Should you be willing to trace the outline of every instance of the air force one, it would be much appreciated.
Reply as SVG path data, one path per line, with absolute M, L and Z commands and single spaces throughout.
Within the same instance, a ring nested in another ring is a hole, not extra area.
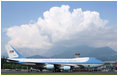
M 55 58 L 51 59 L 52 58 L 48 59 L 49 58 L 45 59 L 44 58 L 40 59 L 42 58 L 37 59 L 31 58 L 26 58 L 24 57 L 11 46 L 9 45 L 7 45 L 6 48 L 9 58 L 7 59 L 10 63 L 11 62 L 24 65 L 28 65 L 34 67 L 41 70 L 40 71 L 44 70 L 42 69 L 52 69 L 56 71 L 65 70 L 72 70 L 74 68 L 90 68 L 102 66 L 104 63 L 105 62 L 101 62 L 103 61 L 97 59 L 93 57 L 84 57 L 74 58 L 62 59 L 64 58 L 59 59 Z

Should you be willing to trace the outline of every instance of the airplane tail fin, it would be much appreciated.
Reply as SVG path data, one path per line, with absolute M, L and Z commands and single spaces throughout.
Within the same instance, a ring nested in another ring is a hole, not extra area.
M 7 51 L 9 58 L 24 58 L 21 54 L 16 51 L 12 46 L 8 45 L 5 46 L 5 47 Z

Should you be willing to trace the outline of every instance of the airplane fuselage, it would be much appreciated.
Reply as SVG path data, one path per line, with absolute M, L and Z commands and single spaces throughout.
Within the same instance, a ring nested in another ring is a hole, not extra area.
M 73 68 L 83 67 L 88 68 L 94 67 L 98 67 L 104 64 L 104 62 L 101 62 L 103 61 L 97 59 L 94 57 L 85 57 L 71 58 L 52 58 L 54 59 L 50 58 L 46 58 L 48 59 L 44 58 L 35 59 L 33 58 L 26 58 L 24 57 L 19 53 L 11 46 L 6 46 L 7 51 L 8 53 L 8 57 L 9 55 L 8 61 L 11 62 L 25 65 L 29 65 L 34 66 L 40 69 L 42 68 L 51 69 L 56 69 L 71 70 Z
M 65 66 L 65 65 L 70 66 L 76 66 L 74 67 L 81 65 L 85 66 L 83 67 L 88 67 L 88 65 L 91 65 L 91 67 L 97 67 L 103 65 L 103 62 L 93 57 L 83 57 L 81 58 L 74 58 L 64 59 L 66 58 L 59 59 L 55 58 L 55 59 L 50 58 L 48 59 L 42 58 L 44 59 L 35 59 L 31 58 L 33 59 L 27 58 L 18 58 L 10 59 L 9 57 L 9 60 L 12 60 L 17 62 L 18 63 L 23 64 L 30 63 L 31 65 L 35 65 L 33 63 L 39 64 L 37 63 L 51 64 L 59 64 Z

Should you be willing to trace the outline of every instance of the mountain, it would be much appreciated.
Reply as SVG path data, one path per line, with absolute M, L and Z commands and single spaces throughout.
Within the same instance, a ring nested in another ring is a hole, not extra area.
M 33 55 L 35 56 L 26 57 L 29 58 L 47 58 L 39 55 Z
M 67 50 L 60 54 L 54 56 L 52 57 L 61 58 L 71 58 L 75 57 L 75 53 L 79 51 L 81 57 L 95 57 L 101 60 L 106 61 L 111 61 L 112 60 L 113 61 L 118 59 L 116 59 L 117 57 L 117 52 L 112 49 L 109 47 L 94 48 L 93 47 L 85 46 L 84 46 L 77 46 L 79 47 L 67 48 Z
M 112 49 L 109 47 L 105 47 L 97 48 L 91 47 L 85 45 L 81 46 L 71 47 L 66 47 L 62 46 L 58 47 L 60 49 L 54 48 L 52 49 L 54 50 L 50 49 L 53 50 L 46 54 L 46 55 L 53 52 L 55 55 L 54 55 L 50 57 L 43 57 L 39 55 L 32 56 L 32 58 L 74 58 L 75 57 L 75 53 L 78 52 L 79 52 L 81 57 L 95 57 L 101 60 L 106 61 L 116 61 L 117 59 L 117 52 Z

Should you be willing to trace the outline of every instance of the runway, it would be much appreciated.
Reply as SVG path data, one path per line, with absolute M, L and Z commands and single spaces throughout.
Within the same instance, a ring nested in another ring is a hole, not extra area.
M 117 72 L 100 72 L 102 71 L 94 72 L 38 72 L 34 71 L 30 72 L 24 71 L 1 71 L 1 74 L 6 75 L 4 74 L 11 75 L 15 75 L 13 74 L 18 75 L 54 75 L 52 74 L 57 75 L 117 75 Z

